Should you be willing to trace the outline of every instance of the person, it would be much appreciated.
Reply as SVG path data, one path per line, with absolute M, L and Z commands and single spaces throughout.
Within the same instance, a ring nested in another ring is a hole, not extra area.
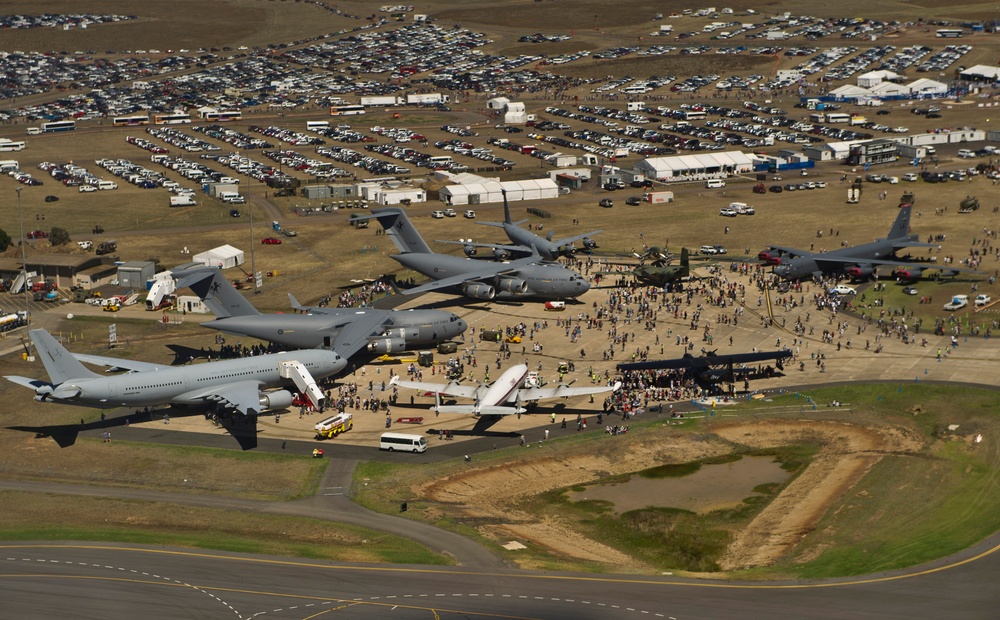
M 391 418 L 390 416 L 386 416 L 385 427 L 387 429 L 391 427 Z
M 525 437 L 522 435 L 520 435 L 520 439 L 519 440 L 520 446 L 525 446 Z
M 551 414 L 551 422 L 553 425 L 556 421 L 556 415 L 554 411 Z

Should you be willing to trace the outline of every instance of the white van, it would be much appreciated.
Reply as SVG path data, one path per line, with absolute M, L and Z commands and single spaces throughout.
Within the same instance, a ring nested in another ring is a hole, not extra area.
M 99 190 L 113 190 L 118 189 L 117 183 L 111 181 L 107 181 L 101 180 L 103 181 L 98 181 L 97 186 Z
M 383 433 L 380 438 L 379 450 L 398 451 L 403 451 L 417 453 L 422 453 L 426 451 L 427 447 L 425 438 L 421 435 L 394 433 Z
M 974 158 L 976 157 L 975 153 L 971 150 L 967 149 L 959 149 L 957 153 L 958 157 L 963 158 Z
M 42 134 L 42 132 L 41 128 L 37 127 L 31 127 L 27 128 L 27 135 L 38 135 Z
M 724 188 L 726 185 L 725 181 L 721 179 L 710 179 L 705 181 L 705 187 L 710 189 L 715 188 Z

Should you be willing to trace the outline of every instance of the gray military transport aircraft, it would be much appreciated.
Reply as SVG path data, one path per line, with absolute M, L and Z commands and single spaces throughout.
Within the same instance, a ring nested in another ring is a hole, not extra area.
M 773 272 L 784 279 L 793 280 L 836 273 L 845 273 L 855 280 L 867 279 L 873 275 L 878 266 L 895 267 L 897 276 L 904 281 L 919 278 L 925 269 L 938 269 L 942 276 L 955 276 L 958 272 L 979 273 L 971 269 L 948 266 L 940 266 L 929 263 L 908 262 L 895 259 L 895 251 L 910 247 L 938 247 L 933 244 L 920 243 L 917 235 L 909 235 L 910 220 L 913 204 L 911 195 L 906 193 L 899 207 L 899 213 L 887 236 L 870 243 L 840 248 L 826 252 L 812 252 L 779 246 L 772 246 L 758 253 L 758 260 L 773 266 Z
M 178 288 L 189 287 L 209 308 L 217 318 L 201 325 L 224 333 L 253 337 L 294 349 L 324 348 L 332 350 L 347 360 L 364 351 L 374 355 L 398 353 L 408 349 L 426 348 L 459 336 L 468 328 L 466 322 L 453 313 L 439 310 L 385 310 L 370 308 L 338 308 L 301 306 L 290 293 L 292 307 L 306 314 L 262 314 L 228 282 L 217 268 L 198 266 L 181 266 L 171 271 Z
M 486 262 L 434 253 L 415 229 L 403 209 L 392 207 L 372 210 L 371 214 L 363 217 L 377 219 L 401 253 L 390 257 L 404 266 L 431 278 L 432 282 L 399 291 L 403 294 L 410 295 L 432 291 L 457 290 L 464 296 L 481 300 L 520 300 L 524 299 L 561 300 L 576 298 L 589 290 L 590 285 L 580 274 L 557 263 L 547 262 L 535 251 L 528 257 L 507 262 Z
M 599 230 L 554 240 L 552 231 L 544 238 L 520 227 L 526 220 L 512 221 L 505 189 L 501 190 L 503 196 L 505 217 L 503 222 L 475 222 L 480 225 L 501 227 L 514 245 L 437 240 L 442 243 L 461 244 L 467 257 L 477 257 L 478 248 L 492 248 L 492 257 L 497 260 L 508 260 L 513 256 L 523 257 L 532 255 L 533 249 L 544 259 L 554 261 L 561 257 L 572 257 L 578 252 L 573 242 L 582 241 L 583 249 L 592 250 L 598 246 L 590 237 L 604 231 Z
M 108 409 L 118 407 L 154 407 L 168 404 L 204 406 L 214 409 L 216 416 L 246 449 L 245 439 L 252 439 L 252 447 L 256 446 L 256 416 L 268 410 L 283 409 L 292 405 L 293 395 L 288 389 L 266 390 L 294 385 L 316 404 L 322 404 L 323 394 L 314 380 L 336 374 L 345 368 L 347 361 L 335 352 L 324 350 L 302 350 L 176 367 L 110 357 L 71 353 L 45 330 L 37 329 L 28 332 L 49 376 L 49 382 L 18 376 L 6 376 L 6 380 L 34 390 L 37 401 Z M 87 369 L 82 362 L 106 366 L 113 370 L 126 370 L 124 374 L 102 375 Z M 231 426 L 233 421 L 242 422 L 236 430 Z

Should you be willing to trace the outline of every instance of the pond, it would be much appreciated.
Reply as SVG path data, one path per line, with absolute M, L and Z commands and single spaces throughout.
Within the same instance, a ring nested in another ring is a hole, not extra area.
M 737 506 L 744 499 L 755 494 L 753 490 L 758 485 L 769 483 L 784 483 L 790 474 L 772 457 L 761 456 L 757 457 L 745 457 L 729 463 L 705 465 L 692 474 L 680 477 L 648 478 L 635 474 L 626 482 L 593 485 L 580 492 L 570 491 L 569 496 L 570 501 L 593 500 L 604 500 L 612 503 L 616 512 L 620 513 L 653 506 L 678 508 L 700 513 Z

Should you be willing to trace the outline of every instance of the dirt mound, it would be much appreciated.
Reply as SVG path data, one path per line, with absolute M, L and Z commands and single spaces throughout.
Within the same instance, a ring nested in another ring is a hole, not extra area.
M 479 527 L 482 534 L 501 543 L 511 538 L 523 540 L 574 560 L 592 561 L 637 570 L 649 569 L 639 561 L 581 536 L 565 523 L 549 518 L 541 518 L 518 508 L 521 499 L 553 489 L 592 482 L 606 476 L 629 473 L 664 464 L 688 462 L 732 452 L 734 444 L 764 448 L 807 442 L 824 445 L 812 463 L 746 528 L 737 533 L 721 564 L 727 570 L 769 564 L 788 552 L 805 533 L 811 530 L 833 502 L 850 490 L 883 454 L 913 452 L 923 447 L 918 437 L 896 427 L 875 428 L 835 422 L 772 422 L 738 423 L 715 425 L 712 435 L 665 438 L 658 433 L 646 437 L 606 443 L 595 449 L 591 444 L 577 452 L 553 455 L 542 448 L 526 448 L 521 461 L 473 469 L 419 486 L 415 491 L 427 499 L 458 507 L 463 516 L 474 518 L 489 517 L 493 524 Z

